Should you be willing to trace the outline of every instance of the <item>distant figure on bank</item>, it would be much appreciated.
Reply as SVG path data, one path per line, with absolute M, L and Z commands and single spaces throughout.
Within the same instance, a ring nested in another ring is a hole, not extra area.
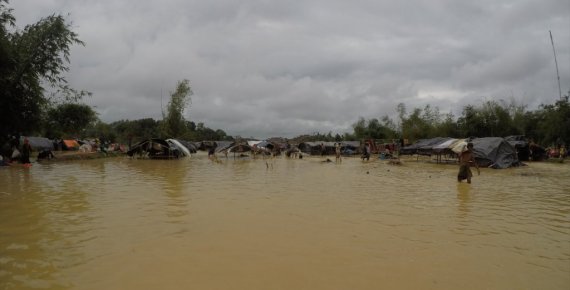
M 324 144 L 325 143 L 321 143 L 320 148 L 321 146 L 320 150 L 321 148 L 321 156 L 325 156 L 326 154 L 326 148 Z
M 460 182 L 465 179 L 467 180 L 467 183 L 471 183 L 472 174 L 470 167 L 472 162 L 477 169 L 479 175 L 480 175 L 480 171 L 477 163 L 476 163 L 472 149 L 473 149 L 473 143 L 467 143 L 467 150 L 460 153 L 459 158 L 459 163 L 460 167 L 459 172 L 457 178 L 459 183 Z
M 48 150 L 44 149 L 38 154 L 37 159 L 38 160 L 50 160 L 54 158 L 56 158 L 55 157 L 51 150 Z
M 367 161 L 369 161 L 371 153 L 370 143 L 366 143 L 364 149 L 364 151 L 362 157 L 363 162 L 366 158 Z
M 559 159 L 562 160 L 566 157 L 566 149 L 564 145 L 562 145 L 559 150 Z
M 341 145 L 340 143 L 336 143 L 335 146 L 335 150 L 336 162 L 342 162 L 341 157 Z
M 29 160 L 32 150 L 30 143 L 29 145 L 29 141 L 26 137 L 24 140 L 24 144 L 22 146 L 21 159 L 21 163 L 24 164 L 30 164 L 30 158 Z

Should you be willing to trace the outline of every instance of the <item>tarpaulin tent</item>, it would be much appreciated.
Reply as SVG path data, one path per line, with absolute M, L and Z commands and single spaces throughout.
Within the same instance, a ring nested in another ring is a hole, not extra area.
M 47 138 L 41 137 L 31 137 L 27 136 L 29 137 L 21 137 L 20 140 L 20 144 L 24 144 L 24 139 L 27 138 L 32 148 L 32 150 L 38 151 L 47 150 L 54 150 L 54 145 L 52 141 Z
M 173 139 L 169 139 L 165 140 L 164 139 L 152 138 L 140 142 L 132 146 L 130 150 L 127 153 L 128 156 L 133 156 L 138 155 L 141 157 L 147 157 L 153 159 L 168 159 L 184 157 L 189 155 L 189 150 L 179 142 Z
M 227 149 L 227 152 L 234 153 L 243 153 L 247 152 L 252 151 L 252 147 L 250 146 L 246 143 L 240 143 L 242 144 L 237 144 L 232 146 Z
M 420 139 L 415 143 L 411 145 L 401 148 L 400 154 L 405 155 L 421 154 L 422 155 L 431 155 L 433 147 L 437 145 L 447 141 L 452 138 L 446 137 L 436 137 L 429 139 Z
M 486 137 L 484 138 L 477 138 L 470 141 L 473 145 L 473 150 L 475 157 L 475 159 L 479 166 L 489 167 L 498 169 L 507 168 L 520 165 L 515 148 L 501 137 Z
M 63 148 L 63 149 L 68 150 L 75 150 L 79 149 L 80 145 L 79 144 L 76 140 L 62 140 Z
M 197 147 L 194 143 L 184 140 L 178 139 L 174 139 L 176 140 L 183 145 L 188 149 L 190 153 L 196 153 L 197 151 Z
M 302 152 L 307 153 L 313 155 L 318 155 L 322 154 L 323 148 L 322 148 L 324 145 L 324 153 L 330 155 L 334 154 L 335 150 L 336 142 L 335 142 L 316 141 L 318 142 L 303 142 L 298 145 L 298 147 Z
M 458 144 L 464 141 L 464 139 L 457 139 L 453 138 L 448 140 L 437 145 L 433 146 L 432 150 L 433 148 L 434 153 L 441 154 L 445 154 L 454 152 L 452 149 Z
M 215 143 L 216 147 L 215 151 L 216 153 L 221 152 L 227 152 L 230 148 L 236 144 L 234 141 L 216 141 Z
M 504 138 L 505 140 L 506 141 L 514 147 L 517 153 L 519 160 L 529 160 L 531 153 L 530 145 L 526 136 L 522 135 L 514 135 L 512 136 L 508 136 Z
M 515 148 L 504 139 L 499 137 L 490 137 L 470 139 L 457 139 L 436 137 L 431 139 L 423 139 L 409 146 L 402 148 L 401 154 L 411 154 L 428 155 L 449 153 L 453 152 L 459 154 L 466 150 L 468 142 L 473 143 L 475 159 L 479 166 L 497 168 L 506 168 L 520 165 Z

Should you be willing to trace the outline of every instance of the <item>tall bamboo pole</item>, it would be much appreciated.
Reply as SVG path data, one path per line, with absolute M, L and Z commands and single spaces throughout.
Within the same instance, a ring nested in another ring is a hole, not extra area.
M 551 31 L 549 30 L 551 40 L 554 56 L 555 63 L 556 67 L 557 78 L 559 90 L 559 94 L 560 100 L 562 100 L 562 96 L 561 89 L 559 71 L 557 61 L 556 53 L 554 44 L 553 39 L 553 37 Z

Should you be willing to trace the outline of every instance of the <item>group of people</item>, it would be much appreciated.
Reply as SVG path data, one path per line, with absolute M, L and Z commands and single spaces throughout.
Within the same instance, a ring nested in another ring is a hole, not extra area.
M 28 138 L 24 138 L 22 144 L 20 144 L 20 137 L 16 135 L 12 136 L 7 144 L 7 146 L 3 147 L 2 151 L 0 155 L 0 166 L 7 166 L 13 163 L 18 162 L 24 165 L 30 165 L 31 161 L 30 159 L 33 149 Z M 48 159 L 56 158 L 50 149 L 42 149 L 37 156 L 37 160 Z
M 31 164 L 30 157 L 32 152 L 32 148 L 29 142 L 28 138 L 24 138 L 22 145 L 20 147 L 20 138 L 16 136 L 12 136 L 9 142 L 9 150 L 3 150 L 2 154 L 0 154 L 0 165 L 5 166 L 10 164 L 10 163 L 18 161 L 23 164 Z

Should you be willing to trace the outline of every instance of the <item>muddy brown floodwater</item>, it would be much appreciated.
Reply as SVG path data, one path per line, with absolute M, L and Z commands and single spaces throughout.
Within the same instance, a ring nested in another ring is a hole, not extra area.
M 365 163 L 356 158 L 345 158 L 341 164 L 322 163 L 320 158 L 251 160 L 221 159 L 221 163 L 213 163 L 202 153 L 188 159 L 167 161 L 118 158 L 36 164 L 32 168 L 12 167 L 0 169 L 0 289 L 311 289 L 570 289 L 570 163 L 531 163 L 525 167 L 501 170 L 483 169 L 480 176 L 475 175 L 471 185 L 456 182 L 457 166 L 404 160 L 404 166 L 391 166 L 378 159 Z

